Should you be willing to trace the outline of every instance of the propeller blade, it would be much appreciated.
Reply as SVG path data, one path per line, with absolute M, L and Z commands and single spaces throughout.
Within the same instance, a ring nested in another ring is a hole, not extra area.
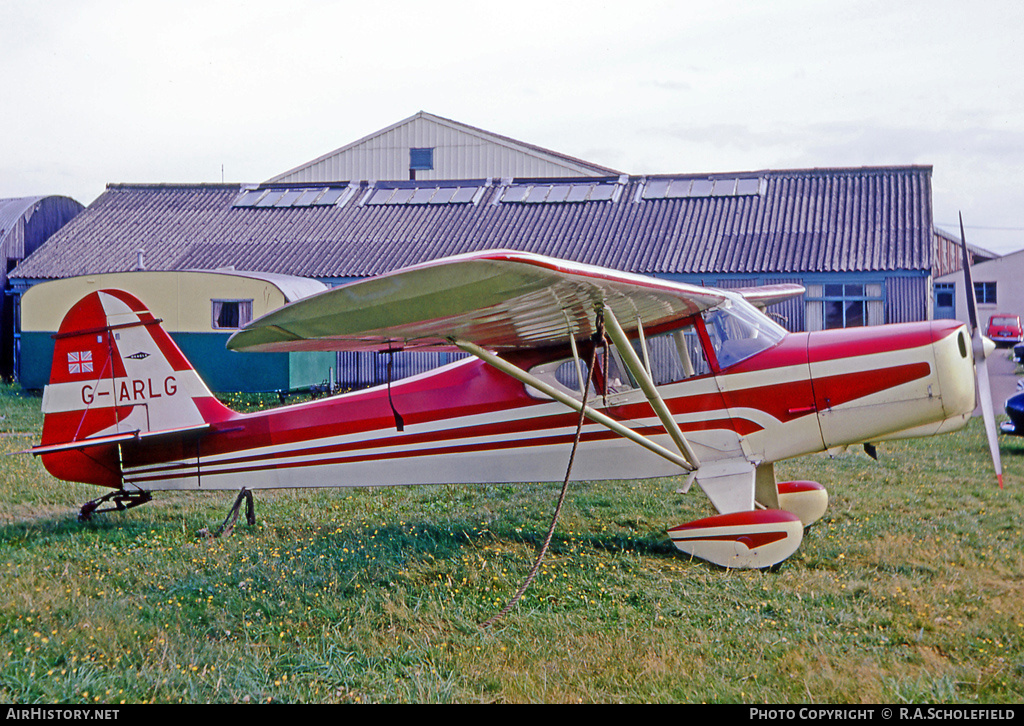
M 979 329 L 976 297 L 970 267 L 970 258 L 966 244 L 962 216 L 961 212 L 959 220 L 960 226 L 964 276 L 965 274 L 966 296 L 969 320 L 971 326 L 972 334 Z
M 997 433 L 986 357 L 982 357 L 979 361 L 976 357 L 976 370 L 978 381 L 978 393 L 982 410 L 982 414 L 991 455 L 1000 489 L 1003 489 L 1003 482 L 1001 460 Z
M 979 326 L 976 297 L 970 269 L 970 259 L 966 244 L 963 223 L 961 213 L 960 225 L 967 304 L 972 333 L 972 345 L 975 358 L 975 367 L 978 385 L 978 395 L 990 451 L 1000 489 L 1003 488 L 1002 466 L 994 413 L 988 367 L 988 348 Z

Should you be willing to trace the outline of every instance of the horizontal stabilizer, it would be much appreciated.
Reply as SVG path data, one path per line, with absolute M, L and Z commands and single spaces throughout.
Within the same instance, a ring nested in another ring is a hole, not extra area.
M 152 440 L 170 436 L 204 432 L 210 428 L 210 424 L 206 423 L 193 426 L 159 431 L 135 431 L 103 436 L 99 436 L 73 441 L 55 444 L 37 446 L 17 453 L 30 453 L 37 456 L 44 454 L 81 450 L 94 447 L 130 441 Z

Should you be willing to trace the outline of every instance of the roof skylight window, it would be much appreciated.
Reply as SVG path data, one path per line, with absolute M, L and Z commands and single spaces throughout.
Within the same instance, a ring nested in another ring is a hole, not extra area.
M 408 202 L 410 204 L 425 204 L 431 202 L 432 198 L 439 190 L 434 188 L 427 187 L 425 188 L 420 188 L 415 190 Z
M 763 180 L 759 177 L 723 177 L 705 178 L 659 178 L 649 179 L 644 186 L 642 198 L 646 200 L 718 197 L 745 196 L 756 196 L 762 193 Z
M 466 186 L 447 186 L 443 187 L 427 186 L 383 186 L 375 189 L 364 203 L 368 205 L 421 205 L 425 204 L 436 205 L 473 203 L 482 189 L 482 185 L 474 184 Z
M 338 203 L 343 197 L 347 200 L 351 192 L 351 187 L 331 187 L 321 197 L 313 203 L 317 206 L 329 206 Z
M 284 190 L 270 190 L 266 195 L 255 204 L 256 207 L 267 207 L 274 206 L 279 199 L 284 195 Z
M 524 201 L 526 203 L 540 203 L 545 201 L 551 189 L 551 185 L 539 185 L 532 187 Z
M 690 192 L 690 196 L 697 197 L 705 197 L 710 196 L 714 186 L 714 181 L 699 179 L 693 181 Z
M 316 189 L 309 189 L 303 190 L 301 196 L 292 205 L 301 207 L 308 206 L 313 204 L 324 190 L 320 188 Z
M 459 204 L 472 202 L 479 190 L 479 187 L 459 187 L 458 189 L 451 199 L 449 203 L 455 204 Z
M 660 180 L 656 179 L 648 181 L 645 187 L 643 197 L 646 199 L 660 199 L 664 198 L 669 188 L 671 180 Z
M 734 196 L 736 187 L 737 179 L 720 179 L 715 181 L 711 196 Z
M 389 204 L 405 204 L 411 199 L 415 190 L 406 188 L 401 188 L 396 190 L 393 196 L 388 201 Z
M 591 190 L 589 196 L 589 201 L 612 201 L 615 197 L 616 193 L 620 186 L 616 184 L 597 184 Z
M 740 196 L 751 195 L 756 195 L 760 193 L 761 179 L 757 178 L 747 178 L 737 180 L 736 194 Z
M 234 202 L 232 206 L 238 208 L 283 208 L 321 206 L 327 206 L 346 201 L 354 191 L 352 187 L 345 186 L 339 187 L 318 187 L 294 187 L 271 189 L 260 188 L 246 190 Z
M 274 207 L 292 207 L 298 199 L 302 196 L 305 190 L 299 189 L 294 189 L 287 191 L 274 202 Z
M 444 188 L 432 189 L 433 195 L 430 200 L 430 204 L 446 204 L 451 202 L 452 198 L 459 189 L 453 187 L 451 188 Z
M 382 205 L 387 203 L 395 193 L 395 189 L 391 188 L 386 188 L 375 190 L 369 199 L 365 204 L 372 205 Z
M 582 202 L 588 199 L 593 188 L 593 185 L 576 184 L 570 187 L 567 197 L 564 201 L 571 202 Z
M 666 198 L 684 198 L 690 196 L 692 181 L 691 179 L 676 179 L 671 181 L 669 186 L 665 193 Z
M 580 203 L 590 201 L 612 201 L 621 185 L 615 182 L 587 182 L 585 183 L 539 183 L 535 184 L 523 183 L 512 184 L 505 189 L 500 199 L 501 203 Z

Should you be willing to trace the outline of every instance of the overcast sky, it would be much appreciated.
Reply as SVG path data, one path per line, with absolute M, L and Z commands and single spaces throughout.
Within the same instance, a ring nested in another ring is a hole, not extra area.
M 932 166 L 935 223 L 954 231 L 962 210 L 969 242 L 1004 253 L 1024 246 L 1024 3 L 983 0 L 701 2 L 517 0 L 513 2 L 257 0 L 149 2 L 0 0 L 0 198 L 59 193 L 89 205 L 111 182 L 259 182 L 423 110 L 634 174 L 913 164 Z

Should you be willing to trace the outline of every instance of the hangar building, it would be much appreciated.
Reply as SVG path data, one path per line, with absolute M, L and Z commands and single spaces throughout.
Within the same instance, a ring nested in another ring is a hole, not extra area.
M 931 289 L 939 242 L 932 228 L 931 167 L 896 167 L 753 171 L 736 173 L 635 176 L 622 175 L 533 178 L 498 178 L 320 182 L 272 181 L 256 185 L 111 185 L 91 206 L 26 259 L 11 275 L 13 293 L 22 294 L 41 281 L 135 270 L 141 253 L 147 270 L 172 271 L 233 269 L 313 278 L 330 286 L 427 260 L 482 249 L 511 248 L 703 285 L 731 287 L 781 282 L 803 283 L 807 294 L 773 310 L 791 331 L 929 319 L 932 315 Z M 338 357 L 342 384 L 359 385 L 381 382 L 381 367 L 369 359 Z M 418 353 L 402 360 L 396 378 L 444 362 L 434 354 Z M 48 369 L 49 361 L 23 359 L 22 371 Z M 203 298 L 208 307 L 216 295 L 208 293 Z
M 54 233 L 85 208 L 73 199 L 61 196 L 32 196 L 28 197 L 0 199 L 0 258 L 3 262 L 0 272 L 0 290 L 7 290 L 7 276 L 23 258 L 30 254 L 41 245 Z M 0 294 L 0 377 L 9 378 L 15 374 L 17 353 L 16 332 L 19 313 L 17 306 L 20 298 Z
M 421 112 L 272 178 L 271 183 L 302 183 L 347 180 L 434 180 L 475 179 L 490 177 L 509 178 L 542 178 L 620 175 L 619 171 L 425 112 Z

